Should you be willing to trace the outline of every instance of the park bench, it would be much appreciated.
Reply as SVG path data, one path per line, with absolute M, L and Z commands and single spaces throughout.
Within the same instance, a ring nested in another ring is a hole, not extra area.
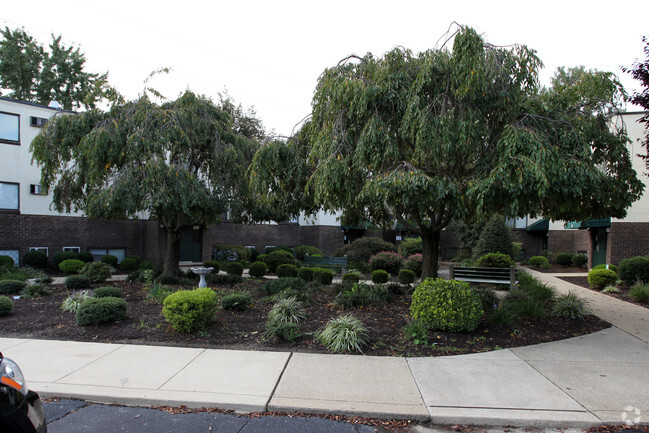
M 451 263 L 449 270 L 449 275 L 451 280 L 481 283 L 498 284 L 507 284 L 511 289 L 515 288 L 518 283 L 516 266 L 513 265 L 508 268 L 485 268 L 463 267 L 457 267 Z
M 321 257 L 305 255 L 304 260 L 304 265 L 308 267 L 314 267 L 334 269 L 340 269 L 343 271 L 340 273 L 344 274 L 348 265 L 347 256 L 341 257 Z

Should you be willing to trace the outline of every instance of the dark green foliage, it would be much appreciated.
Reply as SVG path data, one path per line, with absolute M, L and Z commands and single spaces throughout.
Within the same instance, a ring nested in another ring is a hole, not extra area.
M 532 319 L 542 319 L 548 316 L 547 304 L 541 300 L 530 296 L 522 292 L 516 293 L 512 292 L 502 301 L 502 306 L 510 310 L 514 316 L 520 316 Z
M 23 257 L 23 263 L 28 266 L 31 266 L 36 268 L 43 269 L 47 267 L 47 255 L 41 251 L 34 250 L 26 253 Z
M 2 280 L 0 283 L 0 295 L 15 295 L 20 293 L 27 285 L 26 281 L 14 280 Z
M 310 256 L 318 255 L 322 255 L 322 252 L 318 247 L 305 245 L 304 246 L 300 246 L 293 248 L 295 255 L 298 260 L 303 261 L 306 254 Z
M 320 268 L 313 268 L 313 273 L 314 281 L 316 281 L 323 285 L 329 285 L 332 283 L 334 274 L 332 270 L 328 269 Z
M 86 289 L 90 287 L 90 281 L 88 277 L 84 275 L 71 275 L 66 277 L 64 281 L 64 286 L 69 290 L 75 290 Z
M 119 259 L 116 256 L 108 254 L 102 257 L 101 257 L 100 261 L 109 265 L 115 268 L 117 268 Z
M 90 263 L 87 263 L 80 269 L 79 274 L 87 276 L 92 283 L 100 283 L 106 281 L 111 275 L 112 271 L 112 267 L 106 263 L 98 262 L 94 262 Z
M 83 267 L 86 264 L 80 260 L 76 259 L 68 259 L 60 263 L 58 267 L 63 272 L 67 274 L 77 274 Z
M 207 274 L 206 279 L 207 283 L 213 285 L 235 285 L 241 283 L 243 280 L 242 276 L 234 274 L 223 275 L 221 274 Z
M 295 264 L 295 258 L 292 253 L 284 250 L 276 250 L 266 255 L 265 262 L 268 266 L 270 273 L 275 273 L 279 265 L 284 264 Z
M 50 276 L 46 276 L 42 277 L 36 278 L 35 282 L 41 284 L 48 285 L 52 283 L 53 282 L 53 278 Z
M 0 267 L 0 280 L 15 280 L 26 281 L 29 277 L 27 270 L 30 268 L 18 268 L 11 265 L 5 265 Z
M 559 253 L 555 255 L 554 259 L 557 264 L 566 267 L 568 267 L 572 265 L 572 261 L 573 255 L 569 253 Z
M 645 132 L 649 126 L 649 115 L 646 113 L 649 112 L 649 37 L 643 35 L 642 40 L 645 45 L 644 50 L 645 60 L 636 60 L 631 68 L 622 67 L 623 71 L 631 75 L 642 86 L 640 91 L 635 92 L 630 99 L 630 102 L 642 108 L 645 112 L 644 116 L 639 121 L 645 124 Z M 647 170 L 646 174 L 649 174 L 649 134 L 645 134 L 642 144 L 646 151 L 644 155 L 639 155 L 645 162 L 645 166 Z
M 589 272 L 588 276 L 588 280 L 590 288 L 596 289 L 600 290 L 606 286 L 615 284 L 619 276 L 613 271 L 609 269 L 594 269 Z
M 213 261 L 215 260 L 211 261 L 207 261 L 203 263 L 203 266 L 206 267 L 211 267 L 213 268 L 212 273 L 218 273 L 220 270 L 220 263 L 217 261 Z
M 422 268 L 423 258 L 422 254 L 415 254 L 410 256 L 405 260 L 403 265 L 404 269 L 411 270 L 415 272 L 417 276 L 421 276 Z
M 350 314 L 337 317 L 330 320 L 323 329 L 316 334 L 316 339 L 329 350 L 334 353 L 357 352 L 362 352 L 362 347 L 369 343 L 369 332 L 362 322 L 354 316 Z
M 139 270 L 144 271 L 149 270 L 153 271 L 154 276 L 160 275 L 161 271 L 159 267 L 155 262 L 148 260 L 143 260 L 140 264 Z
M 249 293 L 242 293 L 234 293 L 226 296 L 222 298 L 221 303 L 222 308 L 226 310 L 230 310 L 245 311 L 252 302 L 252 298 Z
M 355 272 L 346 272 L 342 277 L 342 281 L 345 285 L 346 284 L 358 283 L 362 277 L 363 276 L 359 273 Z
M 277 322 L 290 322 L 297 323 L 307 317 L 307 313 L 303 303 L 294 298 L 285 298 L 277 301 L 273 306 L 268 315 L 270 321 Z
M 290 253 L 295 257 L 294 249 L 292 247 L 284 246 L 272 246 L 266 248 L 265 251 L 266 254 L 269 254 L 275 251 L 285 251 Z
M 395 245 L 382 239 L 373 237 L 368 237 L 355 240 L 354 242 L 336 250 L 335 255 L 337 257 L 347 256 L 349 262 L 355 262 L 368 263 L 371 256 L 382 251 L 386 251 L 397 252 Z
M 426 279 L 417 286 L 412 296 L 412 300 L 410 309 L 413 319 L 419 320 L 430 329 L 454 332 L 473 332 L 478 326 L 483 314 L 482 304 L 480 297 L 467 283 L 453 280 L 449 281 L 441 279 Z
M 55 253 L 52 257 L 52 264 L 55 268 L 59 268 L 59 264 L 66 260 L 74 259 L 78 259 L 78 254 L 70 251 L 60 251 Z
M 227 245 L 220 245 L 213 248 L 213 260 L 218 261 L 235 261 L 250 260 L 252 252 L 251 250 L 243 246 Z
M 386 271 L 395 276 L 398 273 L 401 266 L 401 260 L 397 253 L 384 251 L 376 254 L 371 257 L 369 261 L 370 269 L 375 270 L 381 269 Z
M 375 283 L 376 284 L 383 284 L 388 282 L 390 278 L 390 277 L 387 271 L 383 270 L 376 270 L 372 272 L 371 277 L 371 281 Z
M 416 277 L 416 275 L 414 271 L 406 269 L 403 269 L 399 271 L 398 278 L 400 283 L 403 284 L 411 284 L 415 281 Z
M 224 270 L 226 271 L 228 275 L 235 275 L 240 276 L 243 274 L 244 268 L 241 262 L 227 262 L 224 266 Z
M 562 294 L 557 297 L 552 308 L 552 314 L 557 317 L 561 317 L 571 319 L 578 319 L 583 320 L 590 312 L 585 301 L 572 292 L 567 293 L 569 294 Z
M 313 281 L 314 277 L 314 273 L 313 268 L 307 267 L 302 267 L 298 269 L 298 277 L 302 279 L 307 282 Z
M 339 294 L 336 300 L 337 304 L 345 308 L 355 308 L 373 305 L 378 305 L 384 303 L 392 302 L 393 298 L 392 293 L 383 285 L 368 285 L 361 283 L 354 283 Z
M 97 325 L 122 320 L 126 317 L 127 311 L 127 303 L 124 299 L 113 297 L 104 297 L 102 298 L 91 298 L 81 302 L 76 312 L 76 321 L 79 326 Z
M 0 255 L 0 266 L 13 266 L 14 264 L 14 259 L 6 255 Z
M 249 272 L 250 276 L 257 278 L 261 278 L 266 275 L 267 271 L 268 271 L 268 267 L 264 262 L 258 261 L 257 262 L 253 262 L 249 267 Z
M 507 327 L 511 326 L 514 320 L 514 314 L 511 309 L 503 305 L 499 305 L 493 312 L 490 318 L 492 322 Z
M 580 254 L 575 254 L 572 258 L 572 265 L 578 268 L 581 268 L 585 266 L 588 262 L 588 257 L 584 255 Z
M 556 295 L 555 291 L 552 287 L 545 283 L 543 283 L 526 272 L 520 272 L 518 276 L 519 280 L 518 289 L 530 297 L 543 302 L 552 300 Z
M 156 278 L 156 282 L 160 284 L 167 285 L 177 285 L 180 283 L 180 279 L 177 277 L 165 275 L 163 274 Z M 208 275 L 209 276 L 212 274 Z
M 634 301 L 644 304 L 649 304 L 649 284 L 645 284 L 637 283 L 630 288 L 629 295 Z
M 9 314 L 13 311 L 13 308 L 14 304 L 12 299 L 6 296 L 2 295 L 0 295 L 0 317 L 5 316 Z
M 510 256 L 505 254 L 499 253 L 488 253 L 481 257 L 476 260 L 475 266 L 477 267 L 500 268 L 504 268 L 514 264 L 514 262 Z
M 618 274 L 618 268 L 616 265 L 610 264 L 599 264 L 601 265 L 596 265 L 596 266 L 592 268 L 592 270 L 607 269 L 611 270 L 617 274 Z M 608 265 L 608 269 L 607 267 Z
M 534 267 L 541 268 L 545 268 L 549 267 L 549 262 L 547 258 L 543 256 L 534 256 L 529 259 L 529 261 L 530 265 Z
M 132 254 L 127 256 L 126 255 L 125 259 L 131 259 L 135 261 L 136 261 L 138 269 L 139 269 L 142 261 L 141 257 L 138 255 Z
M 93 297 L 98 298 L 108 297 L 123 298 L 122 290 L 118 287 L 110 286 L 103 286 L 105 287 L 100 287 L 93 290 Z
M 191 290 L 180 290 L 170 294 L 164 299 L 162 312 L 168 322 L 170 322 L 174 330 L 181 332 L 193 332 L 201 329 L 208 325 L 215 315 L 217 302 L 217 297 L 214 291 L 209 288 L 202 288 Z
M 282 264 L 277 267 L 276 273 L 279 278 L 288 277 L 298 277 L 298 270 L 297 266 L 290 264 Z
M 305 281 L 299 278 L 278 278 L 278 279 L 267 281 L 263 287 L 263 289 L 268 295 L 272 295 L 277 294 L 284 290 L 289 289 L 293 289 L 299 291 L 304 291 L 306 285 Z
M 123 259 L 119 265 L 119 267 L 120 271 L 125 272 L 131 272 L 137 270 L 139 267 L 139 262 L 132 258 L 128 258 L 128 257 Z
M 257 257 L 257 261 L 260 261 L 265 263 L 265 262 L 267 255 L 268 254 L 259 254 Z
M 291 342 L 293 342 L 301 336 L 298 324 L 293 322 L 283 322 L 271 321 L 269 320 L 266 324 L 266 331 L 265 336 L 270 339 L 274 339 L 285 340 Z
M 21 295 L 30 298 L 35 298 L 47 296 L 51 295 L 51 292 L 47 285 L 39 283 L 35 283 L 27 286 L 22 290 Z
M 401 242 L 399 246 L 400 256 L 405 259 L 415 254 L 421 254 L 423 249 L 421 237 L 410 237 L 408 238 L 404 238 Z
M 490 288 L 482 286 L 482 287 L 474 288 L 475 292 L 477 293 L 479 297 L 484 311 L 493 310 L 494 306 L 498 304 L 499 300 L 494 290 Z
M 622 260 L 619 265 L 619 275 L 623 282 L 629 285 L 639 281 L 646 283 L 649 283 L 649 256 L 638 256 Z
M 511 229 L 506 225 L 505 218 L 500 215 L 494 215 L 485 225 L 481 233 L 477 244 L 473 252 L 474 258 L 479 258 L 489 253 L 501 253 L 513 258 L 513 250 L 511 233 Z
M 86 251 L 83 251 L 77 254 L 77 258 L 85 263 L 90 263 L 94 262 L 94 257 L 90 252 Z

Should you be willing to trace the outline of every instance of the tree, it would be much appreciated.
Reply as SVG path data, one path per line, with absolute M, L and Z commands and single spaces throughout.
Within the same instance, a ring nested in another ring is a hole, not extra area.
M 506 224 L 505 218 L 500 215 L 493 215 L 484 226 L 480 234 L 479 239 L 473 252 L 474 259 L 478 259 L 488 253 L 499 253 L 507 255 L 514 259 L 514 251 L 512 241 L 511 229 Z
M 108 85 L 106 73 L 102 75 L 84 72 L 85 56 L 77 49 L 63 45 L 61 41 L 62 37 L 53 35 L 48 51 L 22 29 L 12 30 L 7 27 L 0 32 L 2 38 L 0 42 L 0 89 L 4 89 L 10 98 L 47 105 L 52 101 L 58 102 L 63 109 L 72 110 L 82 107 L 93 109 L 102 98 L 117 99 L 118 93 Z
M 306 159 L 279 170 L 266 170 L 267 184 L 276 184 L 286 170 L 306 165 L 308 176 L 305 189 L 313 198 L 314 206 L 341 211 L 344 225 L 364 220 L 390 228 L 396 219 L 423 240 L 423 277 L 436 276 L 441 231 L 453 219 L 464 220 L 467 216 L 499 212 L 510 217 L 540 214 L 556 219 L 575 219 L 602 215 L 621 216 L 643 190 L 631 166 L 624 131 L 610 130 L 605 114 L 616 106 L 621 87 L 611 74 L 582 71 L 576 83 L 559 76 L 551 89 L 539 89 L 537 74 L 541 63 L 533 51 L 522 45 L 504 49 L 485 42 L 473 29 L 462 27 L 454 37 L 452 52 L 444 47 L 416 55 L 400 47 L 379 58 L 350 56 L 320 75 L 312 103 L 312 117 L 300 131 L 308 143 L 306 152 L 292 151 L 295 156 L 306 153 Z M 276 198 L 291 196 L 272 186 L 258 193 Z M 293 184 L 302 185 L 301 175 Z M 268 166 L 279 167 L 275 159 Z M 255 173 L 263 171 L 253 164 Z
M 624 72 L 629 73 L 635 79 L 639 81 L 644 88 L 641 92 L 635 92 L 630 101 L 633 103 L 640 106 L 645 110 L 649 112 L 649 38 L 643 37 L 642 39 L 645 44 L 644 51 L 646 59 L 642 62 L 636 61 L 631 68 L 622 68 Z M 647 175 L 649 175 L 649 133 L 641 144 L 645 147 L 647 153 L 644 155 L 638 155 L 645 160 L 647 171 Z M 645 124 L 645 129 L 649 130 L 649 114 L 646 114 L 641 118 L 640 122 Z
M 166 275 L 177 275 L 179 255 L 179 233 L 182 226 L 198 224 L 207 225 L 217 220 L 224 212 L 229 211 L 239 220 L 244 221 L 256 217 L 256 209 L 249 205 L 245 172 L 258 146 L 257 141 L 233 131 L 234 118 L 206 98 L 187 92 L 176 100 L 159 105 L 152 103 L 146 95 L 132 102 L 115 106 L 106 114 L 97 110 L 53 117 L 31 145 L 33 158 L 43 170 L 41 184 L 48 188 L 53 187 L 53 205 L 58 212 L 81 211 L 91 218 L 114 218 L 137 217 L 137 213 L 143 211 L 163 225 L 166 231 L 166 245 L 164 271 Z

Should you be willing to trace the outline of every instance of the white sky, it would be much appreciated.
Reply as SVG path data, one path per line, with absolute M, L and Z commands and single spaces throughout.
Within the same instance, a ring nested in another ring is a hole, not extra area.
M 50 43 L 50 33 L 61 34 L 66 45 L 75 44 L 86 54 L 88 72 L 109 72 L 110 82 L 130 100 L 142 92 L 144 80 L 152 70 L 162 67 L 173 67 L 171 75 L 155 77 L 150 84 L 172 100 L 187 88 L 214 98 L 226 88 L 238 103 L 254 107 L 267 128 L 281 135 L 289 135 L 295 124 L 308 114 L 315 84 L 322 71 L 352 53 L 360 55 L 370 52 L 379 55 L 399 45 L 417 52 L 434 47 L 453 21 L 476 28 L 488 42 L 498 45 L 523 44 L 536 50 L 543 63 L 542 82 L 547 84 L 557 66 L 583 66 L 618 73 L 627 91 L 640 90 L 638 84 L 619 69 L 644 57 L 641 37 L 649 34 L 649 1 L 520 1 L 457 1 L 453 2 L 401 0 L 348 1 L 332 0 L 323 1 L 239 0 L 218 1 L 116 0 L 101 2 L 87 0 L 5 1 L 0 9 L 0 26 L 21 27 L 43 44 Z

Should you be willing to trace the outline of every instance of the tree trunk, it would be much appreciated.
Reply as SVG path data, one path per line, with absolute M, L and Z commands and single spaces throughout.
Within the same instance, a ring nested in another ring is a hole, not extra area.
M 436 279 L 438 275 L 438 265 L 440 241 L 441 233 L 438 231 L 427 230 L 422 232 L 421 236 L 422 242 L 422 279 L 431 277 Z
M 174 228 L 166 227 L 166 245 L 163 275 L 177 277 L 178 273 L 179 263 L 180 235 Z

